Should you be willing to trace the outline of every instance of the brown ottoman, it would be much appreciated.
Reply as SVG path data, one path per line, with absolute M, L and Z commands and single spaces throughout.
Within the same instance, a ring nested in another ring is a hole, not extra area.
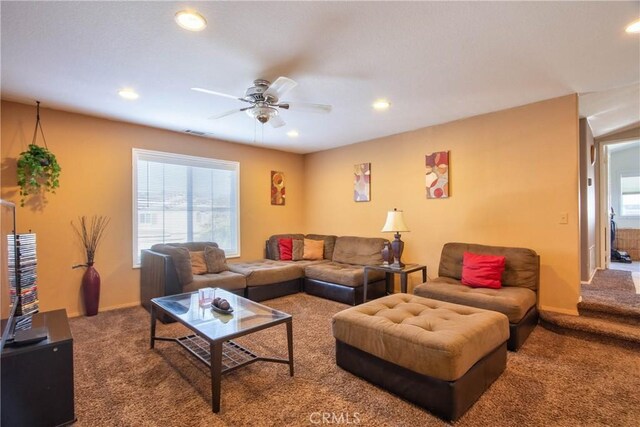
M 393 294 L 337 313 L 333 318 L 333 334 L 336 340 L 336 361 L 339 366 L 448 420 L 455 420 L 465 413 L 506 367 L 506 342 L 509 337 L 509 322 L 507 317 L 501 313 L 438 301 L 407 294 Z

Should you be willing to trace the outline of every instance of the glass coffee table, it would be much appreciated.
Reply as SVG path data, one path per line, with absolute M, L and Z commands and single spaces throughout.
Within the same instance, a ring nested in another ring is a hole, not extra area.
M 151 299 L 151 315 L 150 348 L 154 349 L 155 341 L 171 341 L 179 344 L 210 368 L 212 399 L 212 411 L 217 414 L 220 410 L 221 375 L 258 361 L 262 361 L 288 364 L 290 376 L 294 375 L 292 328 L 292 316 L 215 287 L 215 296 L 227 299 L 234 311 L 230 314 L 224 314 L 213 311 L 209 305 L 199 304 L 197 292 L 155 298 Z M 261 357 L 231 340 L 284 323 L 286 324 L 288 351 L 288 359 Z M 193 334 L 178 338 L 160 337 L 156 336 L 156 324 L 158 312 L 164 313 L 191 330 Z

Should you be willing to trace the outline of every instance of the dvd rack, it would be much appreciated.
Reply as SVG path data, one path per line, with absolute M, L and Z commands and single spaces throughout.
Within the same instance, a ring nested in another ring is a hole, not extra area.
M 10 284 L 11 302 L 17 304 L 16 311 L 17 316 L 27 315 L 37 313 L 39 309 L 39 303 L 37 295 L 37 267 L 36 244 L 36 237 L 35 233 L 15 234 L 15 241 L 13 235 L 7 236 L 9 253 L 15 254 L 15 257 L 10 257 L 9 262 Z

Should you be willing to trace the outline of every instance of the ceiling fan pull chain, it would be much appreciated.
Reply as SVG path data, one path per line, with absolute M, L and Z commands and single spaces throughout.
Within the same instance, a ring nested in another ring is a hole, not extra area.
M 35 100 L 37 104 L 36 113 L 36 121 L 33 138 L 32 139 L 32 145 L 36 145 L 37 136 L 38 128 L 40 131 L 44 144 L 45 148 L 48 149 L 45 136 L 43 130 L 40 120 L 40 101 Z

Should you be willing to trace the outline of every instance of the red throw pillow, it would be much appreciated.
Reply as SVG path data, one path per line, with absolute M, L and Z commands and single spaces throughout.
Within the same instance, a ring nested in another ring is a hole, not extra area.
M 292 260 L 293 243 L 292 238 L 280 238 L 278 240 L 280 256 L 280 260 Z
M 505 256 L 500 256 L 484 255 L 465 252 L 463 256 L 462 284 L 476 288 L 488 288 L 497 289 L 501 288 L 501 278 L 505 268 Z

